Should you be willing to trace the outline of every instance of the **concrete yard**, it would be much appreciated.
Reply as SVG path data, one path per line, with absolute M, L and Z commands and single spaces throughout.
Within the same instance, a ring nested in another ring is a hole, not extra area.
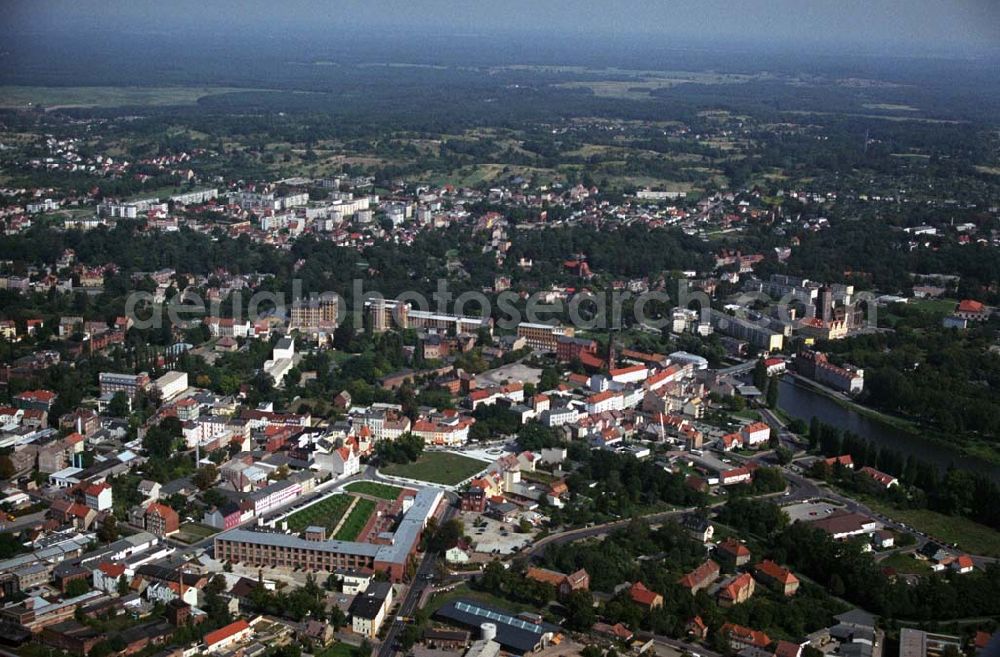
M 513 382 L 516 381 L 527 383 L 537 384 L 540 380 L 542 370 L 530 367 L 521 363 L 515 362 L 495 369 L 484 372 L 477 377 L 480 383 L 478 384 L 480 388 L 492 385 L 500 385 L 505 381 Z
M 788 514 L 790 522 L 803 521 L 814 521 L 825 517 L 841 507 L 825 502 L 805 502 L 807 503 L 794 504 L 782 508 Z
M 515 553 L 515 548 L 522 548 L 531 542 L 534 533 L 524 534 L 515 532 L 512 524 L 502 523 L 494 519 L 472 513 L 462 513 L 462 519 L 465 525 L 466 534 L 472 538 L 477 553 L 494 554 L 494 553 L 503 555 Z M 486 522 L 485 527 L 476 527 L 473 523 L 478 519 Z M 504 531 L 508 532 L 506 537 Z

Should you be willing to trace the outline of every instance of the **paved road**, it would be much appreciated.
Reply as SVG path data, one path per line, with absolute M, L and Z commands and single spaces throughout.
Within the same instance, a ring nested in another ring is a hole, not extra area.
M 397 612 L 397 616 L 392 622 L 377 652 L 377 657 L 390 657 L 396 653 L 395 647 L 398 636 L 405 624 L 398 617 L 411 617 L 416 610 L 416 606 L 424 590 L 429 584 L 426 578 L 434 572 L 438 559 L 438 555 L 427 551 L 423 557 L 418 567 L 413 581 L 407 590 Z M 440 519 L 442 524 L 454 517 L 456 511 L 449 498 L 447 506 Z

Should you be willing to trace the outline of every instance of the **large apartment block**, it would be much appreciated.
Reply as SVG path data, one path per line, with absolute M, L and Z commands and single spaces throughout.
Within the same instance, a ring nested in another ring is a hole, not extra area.
M 465 333 L 475 333 L 482 329 L 492 332 L 493 323 L 491 318 L 438 313 L 427 311 L 414 310 L 406 303 L 384 299 L 374 299 L 366 303 L 369 326 L 374 333 L 380 333 L 393 328 L 404 330 L 410 328 L 454 335 Z
M 558 345 L 558 339 L 562 337 L 572 337 L 576 334 L 574 328 L 555 324 L 550 325 L 540 323 L 520 322 L 517 328 L 517 335 L 525 339 L 529 347 L 536 349 L 542 349 L 556 352 Z

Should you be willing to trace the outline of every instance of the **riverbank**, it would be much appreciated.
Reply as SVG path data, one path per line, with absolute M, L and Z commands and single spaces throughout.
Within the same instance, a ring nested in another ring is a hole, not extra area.
M 808 387 L 814 391 L 828 398 L 841 406 L 866 417 L 893 427 L 899 430 L 916 435 L 921 434 L 921 430 L 917 422 L 889 414 L 861 404 L 852 400 L 844 395 L 794 372 L 785 373 L 798 384 Z
M 781 391 L 777 405 L 788 415 L 809 422 L 814 416 L 827 423 L 866 438 L 883 448 L 893 449 L 907 456 L 912 455 L 919 459 L 937 465 L 941 471 L 953 464 L 961 468 L 986 474 L 995 481 L 1000 481 L 1000 454 L 993 445 L 966 437 L 949 436 L 924 429 L 915 421 L 891 415 L 857 403 L 844 395 L 795 374 L 789 374 L 781 378 Z

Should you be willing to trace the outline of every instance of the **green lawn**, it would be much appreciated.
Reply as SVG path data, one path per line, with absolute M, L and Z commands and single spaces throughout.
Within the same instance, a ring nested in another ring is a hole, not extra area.
M 469 599 L 517 614 L 526 611 L 536 613 L 540 610 L 525 605 L 521 605 L 511 601 L 486 592 L 472 590 L 468 585 L 463 583 L 453 590 L 437 593 L 429 600 L 426 609 L 432 614 L 449 602 L 460 599 Z
M 950 544 L 957 543 L 959 549 L 970 554 L 986 556 L 1000 556 L 1000 533 L 986 526 L 963 517 L 947 515 L 925 509 L 914 509 L 898 510 L 873 497 L 867 497 L 863 500 L 872 508 L 895 520 Z
M 318 652 L 317 657 L 363 657 L 361 649 L 359 647 L 340 642 Z
M 928 575 L 932 574 L 932 570 L 928 562 L 914 558 L 912 554 L 902 553 L 895 553 L 880 562 L 880 566 L 893 568 L 900 574 Z
M 399 487 L 370 481 L 360 481 L 349 484 L 344 488 L 349 491 L 391 501 L 395 501 L 403 489 Z
M 357 502 L 352 508 L 350 513 L 334 537 L 337 540 L 351 541 L 355 540 L 364 528 L 369 518 L 375 509 L 377 504 L 373 501 L 365 498 L 357 498 Z
M 391 464 L 381 470 L 386 474 L 446 485 L 454 485 L 474 475 L 487 467 L 485 462 L 457 454 L 442 452 L 425 452 L 414 462 L 406 464 Z
M 185 543 L 194 543 L 211 536 L 218 532 L 218 530 L 209 526 L 198 523 L 182 523 L 179 528 L 179 533 L 174 537 L 178 540 Z
M 338 494 L 324 499 L 310 506 L 298 511 L 286 518 L 290 530 L 294 532 L 300 532 L 309 526 L 315 525 L 322 526 L 329 530 L 336 526 L 354 498 L 350 495 Z

